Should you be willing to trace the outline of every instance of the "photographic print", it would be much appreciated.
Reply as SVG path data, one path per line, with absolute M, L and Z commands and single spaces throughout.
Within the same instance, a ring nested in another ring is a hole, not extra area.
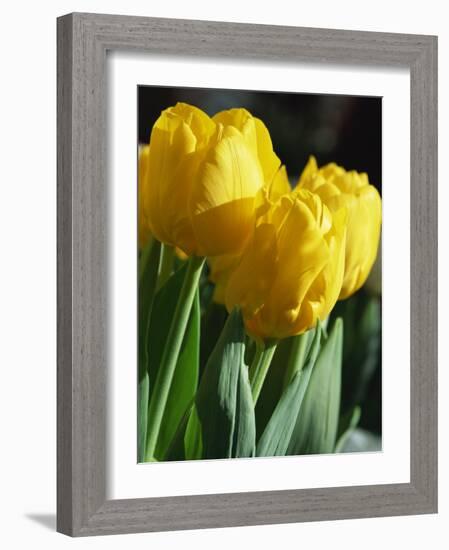
M 136 240 L 138 271 L 138 357 L 137 462 L 198 460 L 381 451 L 382 447 L 381 283 L 382 99 L 377 97 L 150 86 L 138 86 L 138 155 L 138 224 Z

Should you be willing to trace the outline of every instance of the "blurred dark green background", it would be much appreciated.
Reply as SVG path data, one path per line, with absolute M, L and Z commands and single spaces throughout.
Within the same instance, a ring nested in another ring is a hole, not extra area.
M 269 129 L 275 151 L 287 168 L 291 181 L 295 182 L 311 154 L 315 155 L 320 166 L 333 161 L 349 169 L 367 172 L 371 183 L 381 192 L 382 160 L 382 100 L 378 97 L 370 97 L 210 89 L 138 86 L 138 143 L 148 143 L 152 127 L 162 110 L 179 102 L 187 102 L 200 108 L 211 116 L 222 110 L 238 107 L 243 107 L 262 120 Z M 359 427 L 345 450 L 379 450 L 382 427 L 381 370 L 381 297 L 380 268 L 378 267 L 363 288 L 349 299 L 338 303 L 331 316 L 330 324 L 337 315 L 344 318 L 344 353 L 341 416 L 360 406 L 361 411 Z M 203 282 L 202 295 L 203 321 L 202 330 L 205 335 L 202 357 L 208 357 L 207 341 L 214 343 L 226 316 L 224 309 L 210 301 L 212 293 L 206 276 Z M 259 429 L 263 426 L 265 417 L 271 411 L 257 410 Z M 268 375 L 265 386 L 273 390 L 276 383 L 274 371 L 272 381 Z M 276 353 L 281 357 L 282 345 Z

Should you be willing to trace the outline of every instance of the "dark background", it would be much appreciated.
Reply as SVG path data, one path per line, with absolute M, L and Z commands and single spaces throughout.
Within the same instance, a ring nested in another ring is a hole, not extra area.
M 269 130 L 275 151 L 287 168 L 290 177 L 295 178 L 300 174 L 310 154 L 316 155 L 319 165 L 333 161 L 349 169 L 367 172 L 371 183 L 381 190 L 381 111 L 382 107 L 381 98 L 353 96 L 231 90 L 138 86 L 138 143 L 148 143 L 152 126 L 163 110 L 179 101 L 189 103 L 200 108 L 211 116 L 222 110 L 238 107 L 244 107 L 254 115 L 262 119 Z
M 275 151 L 287 169 L 291 182 L 295 184 L 311 153 L 316 156 L 319 166 L 334 161 L 348 170 L 367 172 L 370 182 L 381 192 L 382 160 L 382 101 L 380 97 L 372 97 L 211 89 L 138 86 L 138 143 L 148 143 L 153 125 L 163 110 L 181 101 L 197 106 L 211 116 L 222 110 L 238 107 L 243 107 L 262 120 L 269 130 Z M 375 450 L 379 448 L 382 429 L 381 368 L 381 296 L 367 284 L 352 297 L 337 304 L 331 316 L 331 324 L 337 315 L 344 319 L 344 338 L 341 412 L 350 414 L 355 406 L 361 407 L 360 433 L 361 443 L 352 446 L 350 450 Z M 204 317 L 202 331 L 219 334 L 226 314 L 222 306 L 215 305 L 210 315 Z M 207 347 L 207 341 L 214 342 L 216 337 L 202 339 Z M 207 358 L 211 350 L 205 349 L 201 353 Z M 255 410 L 261 419 L 265 412 Z

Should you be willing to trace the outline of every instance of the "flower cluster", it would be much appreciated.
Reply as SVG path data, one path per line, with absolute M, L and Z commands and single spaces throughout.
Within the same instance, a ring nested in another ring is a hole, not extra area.
M 208 257 L 211 279 L 215 284 L 215 300 L 225 304 L 229 311 L 236 307 L 241 309 L 248 332 L 258 339 L 277 339 L 303 333 L 328 316 L 337 300 L 349 297 L 365 283 L 377 254 L 381 221 L 381 200 L 376 188 L 369 183 L 367 174 L 348 171 L 334 163 L 319 167 L 312 156 L 295 186 L 291 186 L 285 168 L 274 151 L 269 132 L 264 123 L 244 109 L 233 109 L 221 112 L 211 118 L 197 107 L 179 103 L 162 112 L 152 131 L 149 145 L 141 148 L 139 158 L 139 242 L 143 247 L 150 234 L 163 243 L 176 247 L 188 256 Z

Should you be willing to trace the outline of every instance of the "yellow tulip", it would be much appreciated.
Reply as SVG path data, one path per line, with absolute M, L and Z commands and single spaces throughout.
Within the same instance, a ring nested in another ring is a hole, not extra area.
M 210 270 L 209 279 L 215 283 L 213 298 L 214 301 L 221 304 L 225 304 L 226 287 L 231 274 L 238 264 L 243 251 L 243 249 L 234 254 L 227 254 L 209 257 L 208 262 Z M 291 190 L 285 166 L 282 166 L 272 179 L 270 184 L 266 185 L 261 189 L 256 198 L 256 218 L 260 219 L 263 214 L 269 207 L 269 205 L 273 203 L 283 195 L 288 194 Z
M 254 226 L 256 196 L 264 182 L 263 171 L 254 147 L 247 135 L 234 126 L 214 121 L 198 108 L 185 104 L 180 103 L 163 111 L 153 127 L 148 152 L 148 169 L 145 173 L 141 196 L 143 215 L 148 221 L 150 231 L 161 242 L 181 248 L 187 255 L 208 256 L 234 253 L 242 248 L 252 234 Z
M 229 311 L 236 306 L 241 308 L 248 332 L 258 339 L 277 339 L 299 334 L 315 326 L 318 320 L 324 320 L 329 314 L 338 299 L 343 279 L 346 229 L 346 213 L 344 209 L 332 215 L 318 196 L 308 191 L 300 189 L 283 196 L 269 205 L 267 210 L 259 220 L 253 236 L 231 276 L 226 289 L 226 305 Z
M 370 185 L 367 174 L 354 171 L 347 171 L 334 163 L 318 168 L 317 163 L 314 157 L 310 157 L 309 161 L 300 177 L 297 188 L 309 190 L 319 195 L 331 212 L 335 212 L 344 207 L 347 211 L 347 235 L 344 279 L 339 299 L 344 299 L 350 296 L 364 284 L 370 272 L 377 255 L 380 235 L 381 221 L 381 199 L 378 192 L 374 186 Z
M 195 243 L 187 206 L 193 180 L 192 174 L 198 155 L 202 154 L 215 130 L 215 125 L 209 117 L 199 109 L 179 102 L 175 107 L 171 107 L 163 111 L 153 127 L 148 148 L 148 167 L 140 184 L 141 192 L 139 196 L 141 204 L 139 210 L 142 217 L 147 219 L 150 231 L 157 239 L 166 244 L 179 247 L 183 250 L 190 252 Z

